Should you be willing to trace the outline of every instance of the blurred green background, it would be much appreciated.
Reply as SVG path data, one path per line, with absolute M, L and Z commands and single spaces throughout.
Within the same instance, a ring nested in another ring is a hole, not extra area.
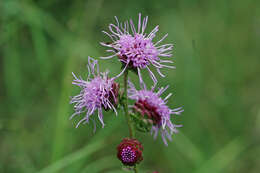
M 122 172 L 122 166 L 115 156 L 116 147 L 123 137 L 128 135 L 125 119 L 121 112 L 117 118 L 109 111 L 105 116 L 106 125 L 103 130 L 98 122 L 98 131 L 93 135 L 93 126 L 89 124 L 76 129 L 75 126 L 80 117 L 74 119 L 70 122 L 69 118 L 73 111 L 73 106 L 69 104 L 70 97 L 78 93 L 80 89 L 72 85 L 72 71 L 78 75 L 87 76 L 87 57 L 91 56 L 96 58 L 106 55 L 105 48 L 98 43 L 110 39 L 100 32 L 106 30 L 109 23 L 115 22 L 113 17 L 118 15 L 120 22 L 132 18 L 137 22 L 139 12 L 149 16 L 147 32 L 151 31 L 156 25 L 160 24 L 160 31 L 155 39 L 160 39 L 165 33 L 169 33 L 169 37 L 163 43 L 175 43 L 174 58 L 176 70 L 163 71 L 169 75 L 165 78 L 159 79 L 161 87 L 170 83 L 169 92 L 173 92 L 174 96 L 169 99 L 169 107 L 184 106 L 185 112 L 174 121 L 183 125 L 179 134 L 174 135 L 172 142 L 166 148 L 160 138 L 154 141 L 151 136 L 138 133 L 138 137 L 145 147 L 144 160 L 140 166 L 141 173 L 150 173 L 156 170 L 162 173 L 242 173 L 246 172 L 257 173 L 260 169 L 260 106 L 260 79 L 259 57 L 260 33 L 260 1 L 248 0 L 151 0 L 147 1 L 135 0 L 128 1 L 116 0 L 0 0 L 0 172 L 9 173 L 28 173 L 32 172 L 49 173 L 57 172 L 68 173 L 101 173 L 109 172 L 113 173 Z M 111 75 L 119 74 L 120 70 L 120 63 L 115 59 L 99 61 L 103 70 L 108 69 Z M 136 77 L 132 73 L 130 78 Z

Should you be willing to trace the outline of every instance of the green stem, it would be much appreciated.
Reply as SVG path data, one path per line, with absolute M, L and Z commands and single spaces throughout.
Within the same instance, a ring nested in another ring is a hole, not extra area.
M 126 117 L 129 130 L 130 139 L 131 138 L 135 138 L 135 133 L 133 125 L 129 114 L 128 107 L 128 95 L 127 91 L 128 87 L 128 69 L 126 69 L 124 73 L 124 103 L 123 103 L 125 115 Z
M 135 165 L 134 170 L 135 171 L 133 172 L 138 173 L 137 167 Z
M 127 91 L 128 87 L 128 69 L 126 69 L 124 73 L 124 103 L 123 101 L 124 110 L 128 126 L 129 130 L 129 134 L 130 138 L 135 138 L 135 130 L 129 114 L 128 107 L 128 95 Z M 136 167 L 136 165 L 133 170 L 134 170 L 134 173 L 138 173 L 138 171 Z

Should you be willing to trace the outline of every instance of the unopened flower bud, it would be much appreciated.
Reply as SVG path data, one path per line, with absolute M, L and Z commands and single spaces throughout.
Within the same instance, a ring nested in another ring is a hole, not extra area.
M 118 145 L 117 149 L 118 151 L 117 156 L 120 161 L 125 165 L 129 166 L 133 166 L 141 162 L 143 159 L 142 155 L 143 147 L 139 141 L 135 139 L 124 138 L 120 144 Z

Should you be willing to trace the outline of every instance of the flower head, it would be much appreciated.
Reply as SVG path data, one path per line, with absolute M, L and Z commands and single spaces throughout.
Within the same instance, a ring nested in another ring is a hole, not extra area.
M 136 101 L 132 107 L 134 112 L 138 113 L 141 117 L 141 118 L 149 120 L 152 124 L 151 133 L 154 134 L 155 139 L 160 131 L 161 135 L 161 136 L 166 146 L 167 144 L 167 139 L 171 140 L 172 138 L 171 137 L 173 133 L 177 133 L 178 132 L 177 127 L 181 127 L 181 125 L 176 125 L 172 123 L 171 119 L 171 115 L 175 115 L 173 114 L 179 115 L 183 110 L 182 108 L 172 109 L 171 109 L 166 105 L 167 101 L 167 99 L 172 95 L 170 94 L 163 99 L 160 97 L 163 92 L 168 88 L 168 86 L 164 88 L 160 88 L 158 92 L 154 92 L 154 87 L 150 90 L 145 89 L 137 91 L 134 86 L 130 81 L 129 83 L 130 89 L 128 90 L 129 94 L 129 98 Z
M 124 138 L 120 144 L 118 145 L 117 149 L 118 151 L 117 156 L 120 161 L 121 159 L 121 161 L 124 165 L 133 166 L 136 164 L 137 164 L 143 160 L 142 154 L 143 148 L 141 144 L 138 140 L 134 139 Z
M 98 111 L 98 118 L 104 128 L 102 108 L 106 110 L 113 109 L 117 115 L 115 107 L 118 103 L 118 95 L 119 85 L 114 82 L 114 78 L 108 78 L 108 72 L 100 73 L 99 70 L 98 61 L 93 59 L 89 57 L 88 62 L 89 63 L 87 67 L 89 72 L 88 77 L 86 81 L 80 77 L 78 78 L 72 73 L 75 79 L 73 80 L 72 84 L 79 86 L 81 90 L 80 94 L 72 97 L 70 104 L 75 104 L 74 107 L 75 113 L 71 117 L 71 119 L 76 115 L 86 112 L 85 117 L 79 121 L 76 127 L 78 127 L 82 121 L 88 124 L 89 120 L 96 110 Z M 95 126 L 95 122 L 92 118 L 94 124 Z
M 106 57 L 101 57 L 104 59 L 108 59 L 117 56 L 122 63 L 124 64 L 125 68 L 118 76 L 120 76 L 126 68 L 130 68 L 136 70 L 137 70 L 139 77 L 140 83 L 143 84 L 142 75 L 141 77 L 140 69 L 146 68 L 155 84 L 157 83 L 157 79 L 153 73 L 148 66 L 152 65 L 156 68 L 158 73 L 163 77 L 165 76 L 160 72 L 160 68 L 166 67 L 171 68 L 175 67 L 167 65 L 161 63 L 174 63 L 169 60 L 163 60 L 159 57 L 168 57 L 172 56 L 171 51 L 174 45 L 170 44 L 158 45 L 167 37 L 168 33 L 160 40 L 154 44 L 153 40 L 156 34 L 159 30 L 157 25 L 149 34 L 145 33 L 146 28 L 148 20 L 148 15 L 142 21 L 141 14 L 139 14 L 139 18 L 138 22 L 137 31 L 134 25 L 132 20 L 130 18 L 130 22 L 127 21 L 123 23 L 119 23 L 118 19 L 115 17 L 117 25 L 111 24 L 109 25 L 109 29 L 111 33 L 104 31 L 103 32 L 111 38 L 112 42 L 111 44 L 101 43 L 102 45 L 111 48 L 106 51 L 114 53 L 110 56 Z M 129 24 L 131 29 L 131 34 L 129 28 Z

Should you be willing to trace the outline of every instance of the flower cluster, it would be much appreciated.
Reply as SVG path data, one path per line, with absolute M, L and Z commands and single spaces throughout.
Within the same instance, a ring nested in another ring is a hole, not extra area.
M 75 112 L 71 117 L 85 113 L 85 116 L 77 123 L 76 128 L 82 123 L 88 123 L 91 119 L 94 124 L 94 132 L 96 127 L 95 118 L 95 114 L 97 111 L 97 116 L 103 128 L 105 124 L 103 118 L 103 110 L 107 111 L 112 110 L 117 116 L 117 110 L 120 106 L 124 106 L 131 138 L 124 138 L 117 148 L 117 157 L 125 165 L 130 166 L 134 166 L 144 159 L 142 153 L 143 147 L 139 141 L 134 137 L 132 131 L 134 127 L 132 123 L 135 123 L 135 130 L 139 127 L 144 127 L 144 132 L 149 131 L 156 139 L 159 132 L 165 145 L 168 145 L 168 140 L 172 140 L 172 134 L 178 132 L 177 128 L 182 126 L 173 123 L 174 115 L 179 115 L 184 110 L 181 108 L 170 109 L 167 105 L 167 101 L 171 93 L 164 98 L 160 96 L 167 90 L 168 86 L 159 88 L 156 92 L 157 79 L 151 70 L 151 66 L 155 68 L 161 77 L 165 77 L 160 70 L 165 67 L 168 68 L 176 68 L 167 64 L 174 62 L 167 59 L 161 59 L 171 57 L 172 44 L 160 44 L 167 36 L 167 34 L 158 41 L 153 42 L 159 27 L 157 26 L 149 33 L 145 32 L 148 21 L 148 17 L 142 18 L 139 13 L 138 24 L 136 28 L 132 20 L 120 23 L 116 17 L 116 24 L 109 24 L 109 32 L 103 31 L 110 38 L 112 42 L 106 43 L 102 42 L 101 44 L 109 48 L 106 52 L 112 52 L 112 55 L 100 58 L 105 59 L 109 59 L 115 57 L 122 63 L 123 69 L 119 74 L 114 77 L 109 77 L 107 72 L 100 72 L 99 69 L 98 61 L 90 57 L 88 59 L 88 77 L 84 81 L 82 77 L 77 77 L 73 72 L 74 81 L 71 83 L 81 88 L 80 93 L 72 98 L 70 103 L 74 105 Z M 136 72 L 139 78 L 141 89 L 137 90 L 127 77 L 128 69 Z M 147 69 L 154 84 L 151 89 L 147 89 L 146 85 L 142 77 L 141 70 Z M 124 73 L 124 90 L 120 91 L 119 83 L 115 82 Z M 135 104 L 128 106 L 127 99 L 133 100 Z M 131 108 L 130 112 L 127 108 Z

